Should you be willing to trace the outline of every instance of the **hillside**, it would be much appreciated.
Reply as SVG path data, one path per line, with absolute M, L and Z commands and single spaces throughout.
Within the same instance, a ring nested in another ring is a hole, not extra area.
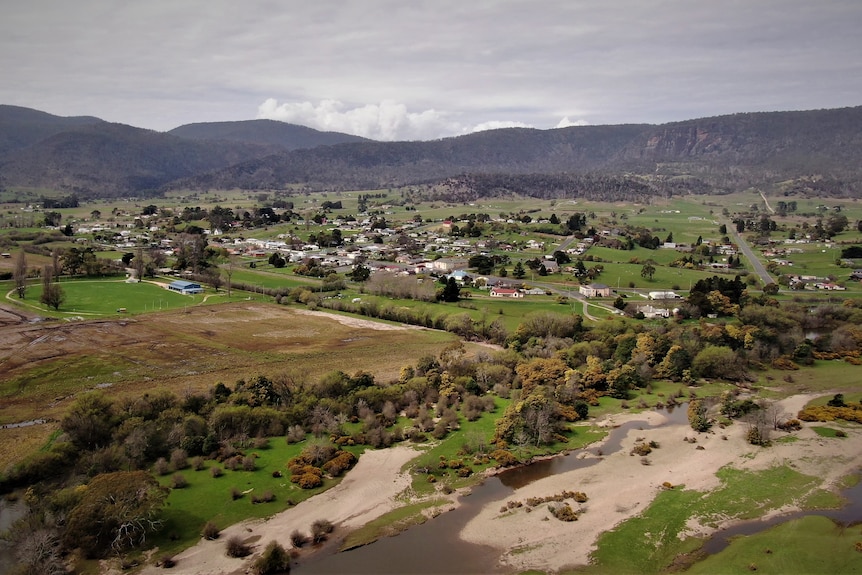
M 261 119 L 245 121 L 198 123 L 188 124 L 175 128 L 167 133 L 180 137 L 193 140 L 226 141 L 250 144 L 263 144 L 289 151 L 337 144 L 370 141 L 365 138 L 336 132 L 323 132 L 303 126 L 278 121 Z
M 861 192 L 862 174 L 859 161 L 862 156 L 862 107 L 833 110 L 740 114 L 659 125 L 584 126 L 550 130 L 502 129 L 428 142 L 395 142 L 351 144 L 278 154 L 172 184 L 177 187 L 203 188 L 279 188 L 289 183 L 303 183 L 312 187 L 370 188 L 434 182 L 469 174 L 479 177 L 506 174 L 522 182 L 525 176 L 602 174 L 612 176 L 636 174 L 664 182 L 686 182 L 692 192 L 725 192 L 756 186 L 769 187 L 788 180 L 800 179 L 817 194 L 855 196 Z
M 74 192 L 83 197 L 107 197 L 152 192 L 169 181 L 224 167 L 270 153 L 271 149 L 255 145 L 224 142 L 202 142 L 187 140 L 171 135 L 124 125 L 103 122 L 72 128 L 52 135 L 28 147 L 12 153 L 0 164 L 3 185 L 47 187 Z
M 548 181 L 553 182 L 553 197 L 568 197 L 570 190 L 603 196 L 606 190 L 627 188 L 633 180 L 649 187 L 646 194 L 723 193 L 752 187 L 817 196 L 860 197 L 862 186 L 862 107 L 808 111 L 734 114 L 658 125 L 581 126 L 548 130 L 510 128 L 424 142 L 378 142 L 266 120 L 189 124 L 164 134 L 101 121 L 94 118 L 58 118 L 40 112 L 1 107 L 0 125 L 8 153 L 0 156 L 0 186 L 39 186 L 77 192 L 84 196 L 155 193 L 169 189 L 278 189 L 299 183 L 313 189 L 369 189 L 407 185 L 447 183 L 450 194 L 452 178 L 460 196 L 483 195 L 487 189 L 549 197 Z M 3 124 L 3 112 L 14 119 Z
M 23 107 L 7 105 L 0 105 L 0 160 L 13 152 L 27 147 L 56 134 L 76 127 L 100 123 L 104 121 L 94 117 L 83 116 L 79 117 L 62 117 Z

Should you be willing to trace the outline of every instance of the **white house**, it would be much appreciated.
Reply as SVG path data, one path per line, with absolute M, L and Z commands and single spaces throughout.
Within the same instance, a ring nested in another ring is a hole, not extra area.
M 506 288 L 492 287 L 488 294 L 492 297 L 499 297 L 522 298 L 523 294 L 518 290 L 510 288 Z

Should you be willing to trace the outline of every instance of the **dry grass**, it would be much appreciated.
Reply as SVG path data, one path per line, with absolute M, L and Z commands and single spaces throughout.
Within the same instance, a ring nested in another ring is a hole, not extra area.
M 167 388 L 180 396 L 186 392 L 205 391 L 220 381 L 232 387 L 237 380 L 262 375 L 271 377 L 286 373 L 313 381 L 329 371 L 340 370 L 352 375 L 359 371 L 371 372 L 380 383 L 396 379 L 403 365 L 414 365 L 421 355 L 436 354 L 455 337 L 446 333 L 408 328 L 373 329 L 373 322 L 322 314 L 306 315 L 292 308 L 255 302 L 244 302 L 120 319 L 73 323 L 8 323 L 0 326 L 0 406 L 0 425 L 40 418 L 59 419 L 77 393 L 98 388 L 109 388 L 112 396 L 119 398 Z M 38 443 L 46 438 L 44 425 L 14 430 L 16 440 Z M 0 444 L 18 443 L 8 429 L 1 429 Z M 17 458 L 5 447 L 0 454 L 0 465 Z

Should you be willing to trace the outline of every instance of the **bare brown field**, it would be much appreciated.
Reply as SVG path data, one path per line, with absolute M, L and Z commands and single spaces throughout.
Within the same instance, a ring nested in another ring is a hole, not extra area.
M 41 443 L 51 432 L 76 394 L 99 388 L 118 399 L 166 389 L 178 394 L 208 390 L 219 381 L 231 387 L 238 381 L 259 375 L 274 376 L 287 373 L 313 381 L 329 371 L 340 370 L 351 375 L 361 370 L 371 373 L 383 384 L 398 377 L 401 367 L 414 364 L 420 356 L 437 353 L 456 336 L 443 332 L 398 326 L 256 302 L 243 302 L 119 319 L 78 322 L 32 322 L 16 314 L 0 310 L 0 426 L 46 418 L 50 423 L 22 428 L 0 429 L 0 445 Z M 19 449 L 0 448 L 0 469 L 20 456 Z

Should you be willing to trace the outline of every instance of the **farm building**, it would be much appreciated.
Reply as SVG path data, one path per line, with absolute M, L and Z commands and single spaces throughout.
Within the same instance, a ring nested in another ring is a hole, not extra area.
M 611 293 L 611 288 L 605 284 L 597 283 L 591 283 L 591 284 L 579 286 L 579 292 L 586 297 L 609 297 Z
M 501 288 L 495 287 L 490 289 L 489 295 L 492 297 L 503 297 L 520 298 L 524 296 L 520 291 L 516 289 L 506 288 Z
M 184 295 L 200 294 L 204 291 L 201 285 L 198 283 L 180 280 L 177 280 L 168 285 L 169 290 L 178 292 Z
M 650 291 L 648 294 L 649 299 L 653 300 L 666 299 L 680 299 L 681 297 L 673 291 Z

